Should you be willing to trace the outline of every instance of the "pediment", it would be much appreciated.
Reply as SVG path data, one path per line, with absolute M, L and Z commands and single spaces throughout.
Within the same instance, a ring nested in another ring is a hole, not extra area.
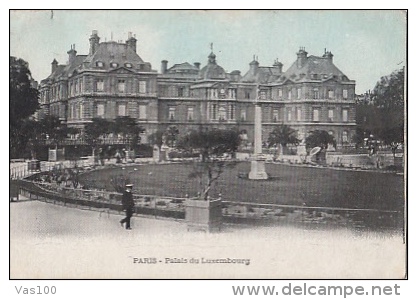
M 230 84 L 227 82 L 228 83 L 222 82 L 217 82 L 212 85 L 213 88 L 222 89 L 228 89 Z
M 118 67 L 120 68 L 116 68 L 109 71 L 109 72 L 113 73 L 122 74 L 128 74 L 135 73 L 135 71 L 131 69 L 124 67 Z
M 323 82 L 332 83 L 338 83 L 339 81 L 337 77 L 330 77 L 328 78 L 323 80 Z

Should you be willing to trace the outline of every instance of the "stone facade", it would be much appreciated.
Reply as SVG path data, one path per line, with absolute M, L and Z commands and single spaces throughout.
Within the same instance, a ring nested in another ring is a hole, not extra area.
M 182 132 L 202 126 L 225 128 L 237 128 L 248 136 L 248 142 L 253 142 L 254 116 L 254 101 L 258 90 L 258 99 L 262 107 L 263 138 L 265 142 L 268 134 L 277 125 L 283 123 L 297 130 L 300 139 L 304 139 L 310 131 L 318 129 L 325 130 L 334 135 L 338 144 L 349 144 L 355 132 L 355 81 L 349 79 L 333 63 L 333 54 L 327 51 L 321 56 L 307 56 L 307 52 L 302 47 L 297 53 L 297 58 L 287 71 L 283 72 L 283 65 L 277 60 L 269 67 L 260 66 L 256 57 L 249 64 L 249 70 L 242 76 L 238 70 L 227 73 L 217 62 L 214 52 L 209 53 L 207 64 L 201 68 L 199 63 L 192 64 L 185 62 L 168 67 L 168 61 L 162 60 L 160 73 L 155 70 L 136 53 L 136 38 L 129 33 L 126 43 L 111 42 L 101 42 L 97 32 L 93 31 L 90 40 L 90 50 L 88 55 L 77 55 L 74 44 L 68 52 L 69 58 L 68 64 L 60 66 L 56 60 L 52 61 L 51 75 L 40 83 L 42 110 L 38 113 L 39 117 L 50 114 L 58 116 L 69 125 L 81 128 L 95 117 L 113 119 L 118 116 L 132 116 L 145 128 L 147 136 L 159 129 L 164 130 L 170 126 L 175 126 Z

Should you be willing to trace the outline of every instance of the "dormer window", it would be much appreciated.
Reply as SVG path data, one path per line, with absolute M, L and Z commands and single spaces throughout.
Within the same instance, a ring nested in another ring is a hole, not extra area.
M 115 68 L 119 65 L 115 62 L 111 62 L 110 65 L 112 68 Z
M 104 63 L 100 61 L 97 61 L 96 64 L 97 67 L 103 67 L 104 65 Z
M 125 63 L 125 67 L 130 68 L 132 68 L 132 64 L 130 63 Z

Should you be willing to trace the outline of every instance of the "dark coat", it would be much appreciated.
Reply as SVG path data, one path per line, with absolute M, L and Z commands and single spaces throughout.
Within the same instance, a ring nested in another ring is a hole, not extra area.
M 128 209 L 133 209 L 134 205 L 134 202 L 132 192 L 130 192 L 124 191 L 122 198 L 122 202 L 123 208 L 127 210 Z

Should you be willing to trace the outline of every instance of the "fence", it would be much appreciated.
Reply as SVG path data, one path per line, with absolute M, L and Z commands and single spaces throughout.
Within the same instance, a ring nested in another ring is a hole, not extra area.
M 371 209 L 357 209 L 284 205 L 248 203 L 242 202 L 222 201 L 222 207 L 223 221 L 229 223 L 256 225 L 295 225 L 313 228 L 345 228 L 359 230 L 391 230 L 402 231 L 404 226 L 404 213 L 400 211 L 390 211 Z M 121 193 L 95 190 L 86 190 L 62 187 L 56 184 L 34 182 L 27 180 L 19 180 L 19 193 L 30 199 L 68 206 L 72 206 L 105 212 L 112 212 L 121 213 L 123 209 L 121 203 Z M 181 219 L 185 219 L 185 204 L 186 198 L 179 198 L 150 195 L 134 195 L 135 207 L 134 213 L 158 218 L 159 217 Z
M 122 194 L 114 192 L 95 190 L 88 190 L 63 187 L 55 183 L 34 182 L 27 180 L 19 180 L 19 193 L 30 200 L 37 200 L 67 206 L 74 206 L 80 208 L 87 208 L 93 210 L 97 210 L 101 212 L 115 212 L 119 213 L 123 211 L 121 203 Z M 149 195 L 134 195 L 135 206 L 134 213 L 156 217 L 163 217 L 181 219 L 185 219 L 185 211 L 184 200 L 182 199 Z
M 76 164 L 78 167 L 82 167 L 91 166 L 93 163 L 88 159 L 82 159 L 75 161 L 70 161 L 68 160 L 59 162 L 37 161 L 38 160 L 31 161 L 12 163 L 10 165 L 10 179 L 21 179 L 40 172 L 48 172 L 52 170 L 69 168 L 73 168 Z M 34 166 L 36 162 L 39 166 Z
M 315 207 L 287 205 L 267 204 L 247 203 L 241 202 L 223 201 L 223 214 L 225 221 L 231 222 L 252 224 L 269 225 L 279 224 L 282 225 L 294 224 L 302 226 L 315 228 L 320 227 L 341 227 L 362 230 L 370 229 L 375 230 L 402 230 L 404 226 L 404 215 L 402 211 L 395 211 L 371 209 L 357 209 L 329 207 Z

